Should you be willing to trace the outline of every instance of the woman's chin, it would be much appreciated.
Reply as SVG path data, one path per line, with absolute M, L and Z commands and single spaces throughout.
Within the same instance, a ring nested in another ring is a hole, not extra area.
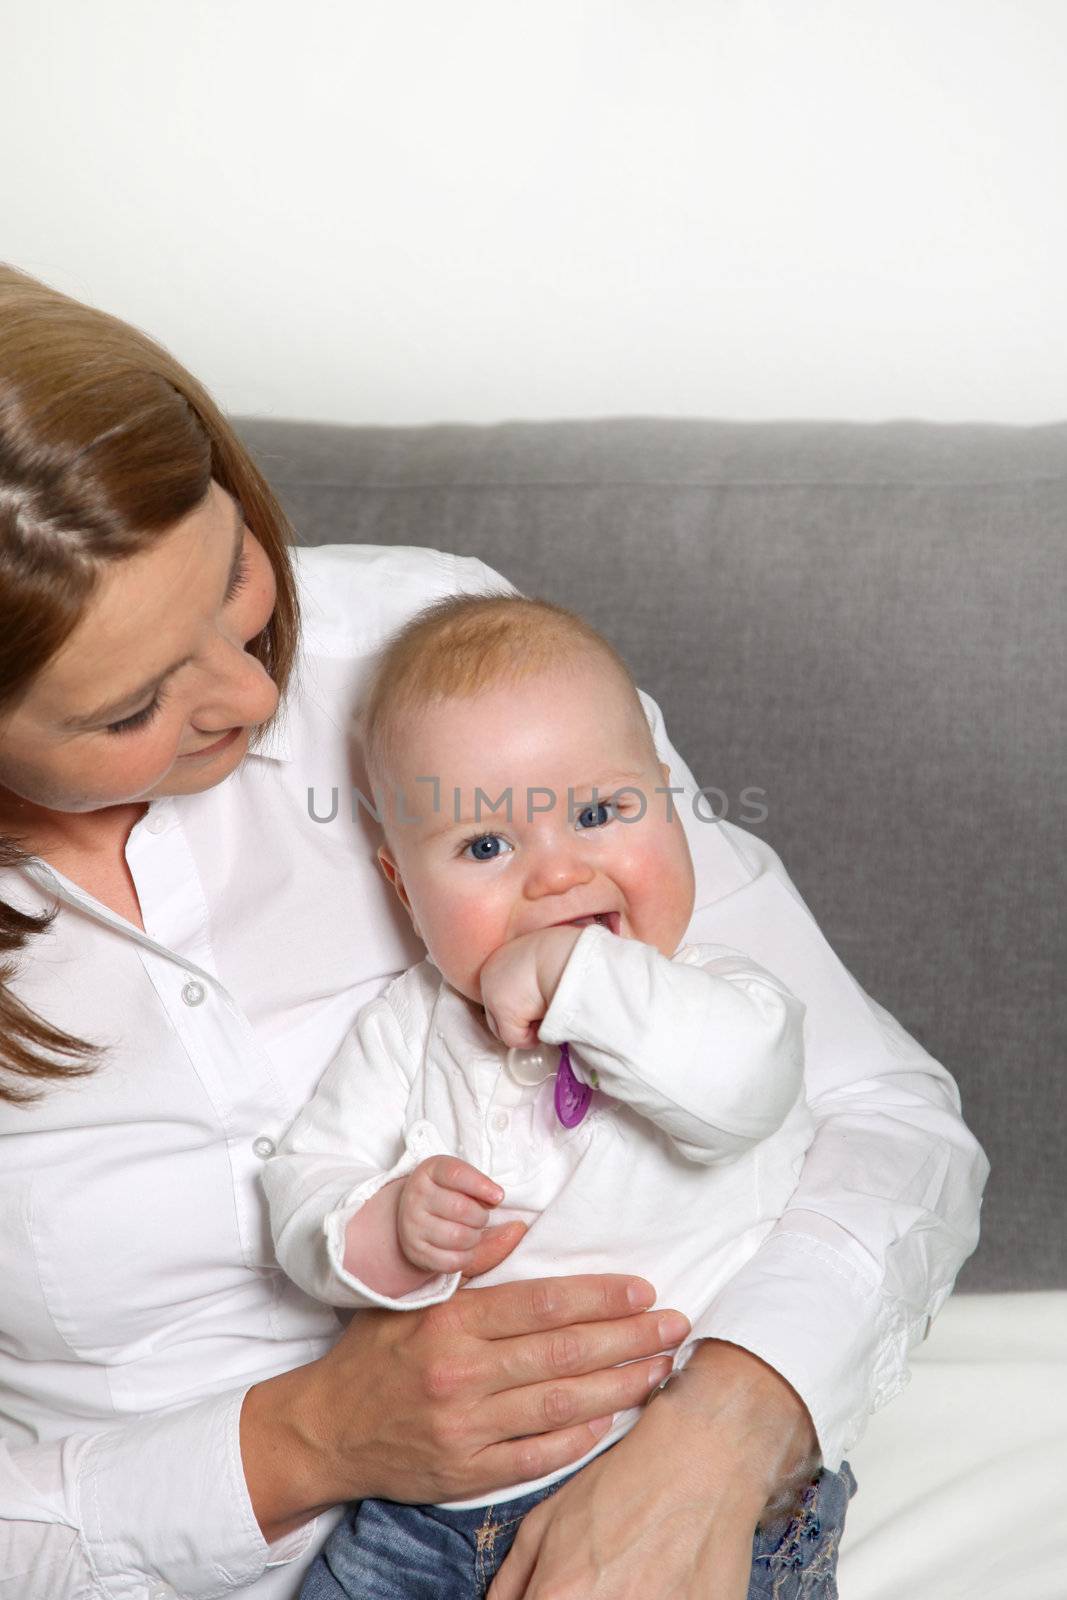
M 233 772 L 247 753 L 251 729 L 246 726 L 232 730 L 211 745 L 178 757 L 164 779 L 143 798 L 148 799 L 203 792 L 220 782 Z

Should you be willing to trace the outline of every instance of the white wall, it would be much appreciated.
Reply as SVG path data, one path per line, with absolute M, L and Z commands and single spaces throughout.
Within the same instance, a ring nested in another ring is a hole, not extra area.
M 1067 4 L 1062 0 L 436 0 L 9 0 L 0 17 L 0 255 L 157 333 L 235 410 L 344 420 L 405 421 L 616 414 L 972 418 L 1025 422 L 1067 417 Z

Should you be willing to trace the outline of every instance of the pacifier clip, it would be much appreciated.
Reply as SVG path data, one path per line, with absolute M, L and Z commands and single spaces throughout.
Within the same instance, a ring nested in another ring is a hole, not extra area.
M 593 1090 L 591 1086 L 580 1081 L 573 1071 L 570 1060 L 569 1043 L 563 1042 L 560 1047 L 560 1060 L 555 1079 L 554 1100 L 556 1114 L 561 1124 L 567 1128 L 577 1126 L 586 1115 L 592 1098 Z

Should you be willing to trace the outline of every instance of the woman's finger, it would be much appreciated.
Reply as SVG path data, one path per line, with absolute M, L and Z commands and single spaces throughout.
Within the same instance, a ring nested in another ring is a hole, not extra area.
M 488 1600 L 523 1600 L 534 1577 L 540 1546 L 532 1519 L 538 1507 L 524 1518 L 505 1562 L 499 1570 L 488 1593 Z
M 450 1308 L 465 1332 L 478 1339 L 494 1340 L 564 1327 L 577 1323 L 593 1323 L 631 1317 L 653 1305 L 656 1292 L 645 1279 L 605 1274 L 543 1279 L 503 1284 L 457 1294 Z
M 612 1415 L 645 1403 L 653 1389 L 662 1384 L 673 1368 L 671 1356 L 658 1356 L 605 1371 L 503 1391 L 486 1410 L 484 1426 L 494 1437 L 505 1441 L 505 1446 L 513 1441 L 573 1427 L 605 1415 Z
M 529 1482 L 565 1468 L 573 1469 L 581 1458 L 589 1453 L 610 1429 L 612 1418 L 604 1417 L 596 1427 L 591 1423 L 580 1424 L 567 1429 L 526 1439 L 517 1439 L 488 1448 L 472 1460 L 471 1496 L 486 1493 L 518 1483 Z
M 492 1342 L 482 1348 L 479 1377 L 488 1393 L 499 1393 L 548 1381 L 606 1371 L 675 1349 L 689 1333 L 689 1321 L 680 1313 L 666 1309 L 609 1322 L 576 1325 L 551 1331 Z

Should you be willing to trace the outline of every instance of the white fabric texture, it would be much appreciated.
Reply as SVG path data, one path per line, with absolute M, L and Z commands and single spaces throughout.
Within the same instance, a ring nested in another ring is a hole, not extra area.
M 237 1419 L 248 1385 L 319 1355 L 337 1335 L 337 1317 L 282 1276 L 272 1249 L 259 1169 L 313 1090 L 363 1004 L 422 955 L 375 863 L 376 829 L 350 797 L 349 715 L 383 638 L 421 606 L 446 593 L 506 586 L 477 561 L 403 548 L 331 547 L 298 554 L 305 608 L 305 643 L 284 723 L 228 780 L 205 793 L 154 802 L 131 833 L 126 853 L 146 924 L 143 933 L 46 865 L 0 874 L 0 895 L 31 910 L 60 908 L 15 980 L 19 997 L 54 1024 L 107 1046 L 97 1071 L 26 1106 L 0 1105 L 5 1160 L 0 1175 L 0 1432 L 0 1597 L 4 1600 L 145 1600 L 163 1585 L 192 1600 L 240 1592 L 261 1600 L 290 1600 L 327 1519 L 271 1551 L 263 1544 L 240 1476 Z M 712 1307 L 708 1329 L 755 1351 L 784 1373 L 809 1403 L 830 1465 L 873 1406 L 904 1384 L 907 1343 L 920 1336 L 974 1242 L 985 1159 L 960 1120 L 953 1080 L 860 991 L 832 954 L 768 846 L 728 825 L 698 823 L 680 797 L 697 874 L 697 909 L 686 938 L 740 949 L 780 978 L 805 1003 L 808 1094 L 817 1130 L 792 1206 Z M 650 706 L 657 742 L 677 784 L 693 783 Z
M 1067 1437 L 1067 1291 L 956 1296 L 946 1305 L 927 1342 L 914 1354 L 912 1383 L 899 1401 L 877 1416 L 850 1458 L 860 1489 L 851 1504 L 841 1549 L 838 1575 L 841 1600 L 1062 1600 L 1067 1588 L 1067 1519 L 1063 1489 L 1064 1442 Z
M 569 1043 L 575 1076 L 598 1084 L 584 1120 L 564 1129 L 555 1114 L 553 1078 L 525 1084 L 508 1070 L 509 1052 L 489 1032 L 478 1009 L 449 987 L 428 960 L 404 975 L 363 1011 L 316 1094 L 263 1172 L 279 1261 L 304 1289 L 334 1305 L 411 1308 L 448 1298 L 459 1284 L 459 1274 L 439 1275 L 400 1299 L 389 1298 L 345 1266 L 346 1226 L 383 1184 L 405 1177 L 426 1155 L 446 1151 L 487 1172 L 506 1192 L 493 1220 L 522 1220 L 529 1230 L 507 1262 L 476 1280 L 481 1285 L 559 1273 L 636 1272 L 656 1282 L 660 1303 L 682 1310 L 694 1325 L 675 1362 L 687 1360 L 711 1300 L 768 1234 L 794 1190 L 814 1128 L 802 1090 L 803 1007 L 774 980 L 731 950 L 689 945 L 668 960 L 648 946 L 591 925 L 580 934 L 540 1031 L 543 1040 Z M 530 1492 L 574 1470 L 566 1469 L 450 1506 L 488 1505 Z M 591 1455 L 609 1447 L 636 1422 L 639 1407 L 622 1412 Z

